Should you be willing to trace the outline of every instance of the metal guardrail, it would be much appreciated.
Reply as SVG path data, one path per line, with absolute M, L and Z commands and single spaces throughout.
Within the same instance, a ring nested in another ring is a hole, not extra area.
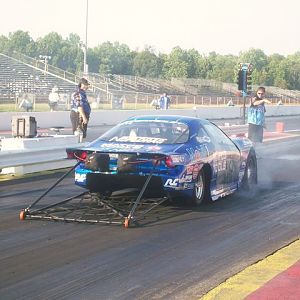
M 22 166 L 26 166 L 51 162 L 60 161 L 66 159 L 66 153 L 65 148 L 54 149 L 46 148 L 45 149 L 33 150 L 26 150 L 4 151 L 0 151 L 0 169 Z
M 73 136 L 62 136 L 63 139 L 60 139 L 60 136 L 54 136 L 55 139 L 47 140 L 44 138 L 35 138 L 31 139 L 27 138 L 21 140 L 19 139 L 13 139 L 9 138 L 7 143 L 3 142 L 5 139 L 2 140 L 2 148 L 0 148 L 0 174 L 16 174 L 21 175 L 30 173 L 63 168 L 72 166 L 75 164 L 74 160 L 67 159 L 66 148 L 66 143 L 68 143 L 68 147 L 81 147 L 87 145 L 84 143 L 79 143 L 74 140 Z M 19 146 L 22 144 L 25 149 L 17 150 L 13 150 Z

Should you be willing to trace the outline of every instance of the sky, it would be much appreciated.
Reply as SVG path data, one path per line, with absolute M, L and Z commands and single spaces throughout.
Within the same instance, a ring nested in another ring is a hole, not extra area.
M 84 43 L 86 39 L 86 9 L 88 5 L 87 40 L 88 47 L 94 47 L 108 41 L 127 44 L 131 50 L 142 51 L 146 46 L 150 46 L 157 52 L 168 54 L 176 45 L 185 50 L 195 49 L 204 56 L 213 51 L 219 54 L 231 54 L 236 55 L 251 48 L 260 49 L 267 55 L 278 53 L 285 56 L 300 51 L 300 27 L 299 23 L 300 9 L 300 0 L 104 0 L 0 0 L 2 11 L 0 21 L 0 35 L 8 36 L 10 32 L 20 30 L 27 31 L 34 40 L 51 32 L 58 32 L 63 38 L 67 38 L 70 33 L 75 33 L 79 35 Z

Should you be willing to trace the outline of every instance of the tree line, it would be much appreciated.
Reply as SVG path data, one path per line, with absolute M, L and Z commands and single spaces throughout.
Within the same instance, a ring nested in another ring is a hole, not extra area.
M 254 67 L 252 78 L 253 84 L 272 86 L 294 90 L 300 90 L 300 51 L 288 56 L 284 56 L 280 54 L 273 54 L 268 56 L 260 49 L 251 48 L 247 51 L 241 52 L 237 55 L 222 55 L 212 52 L 207 55 L 202 55 L 195 49 L 184 50 L 177 46 L 168 54 L 158 53 L 152 47 L 146 46 L 142 51 L 132 50 L 126 45 L 115 42 L 105 42 L 93 48 L 87 48 L 87 63 L 91 73 L 129 75 L 151 78 L 161 78 L 165 79 L 178 78 L 193 78 L 212 79 L 223 82 L 236 83 L 238 63 L 252 63 Z M 35 40 L 26 32 L 19 30 L 0 37 L 0 52 L 6 54 L 16 51 L 37 59 L 42 55 L 51 56 L 50 64 L 69 72 L 77 73 L 83 69 L 83 50 L 79 35 L 72 33 L 65 39 L 58 33 L 52 32 Z

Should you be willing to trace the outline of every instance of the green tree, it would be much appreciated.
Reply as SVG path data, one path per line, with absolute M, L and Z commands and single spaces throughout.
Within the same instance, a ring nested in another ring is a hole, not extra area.
M 268 64 L 268 58 L 266 54 L 260 49 L 256 49 L 252 48 L 250 50 L 243 52 L 240 53 L 239 58 L 239 62 L 246 63 L 252 63 L 254 67 L 257 71 L 260 71 L 266 68 Z
M 49 63 L 55 66 L 59 67 L 61 57 L 60 55 L 61 49 L 62 49 L 64 45 L 63 41 L 62 36 L 55 32 L 51 32 L 42 38 L 37 39 L 36 43 L 37 45 L 37 59 L 40 55 L 44 55 L 51 56 L 51 60 Z
M 204 56 L 199 56 L 197 63 L 197 72 L 196 77 L 202 78 L 204 79 L 208 78 L 208 74 L 212 71 L 212 65 L 210 61 L 207 56 L 203 55 Z
M 36 51 L 36 47 L 35 43 L 28 33 L 21 30 L 17 31 L 9 34 L 8 40 L 6 44 L 6 49 L 7 53 L 15 51 L 29 56 L 33 56 L 34 55 Z
M 0 52 L 3 53 L 8 53 L 8 46 L 7 46 L 9 41 L 7 37 L 3 35 L 1 35 L 0 38 Z
M 88 49 L 87 57 L 87 61 L 89 68 L 89 72 L 96 73 L 100 72 L 99 71 L 100 62 L 100 58 L 97 54 L 96 46 L 95 48 Z
M 260 49 L 256 49 L 252 48 L 250 50 L 243 52 L 240 53 L 239 58 L 239 62 L 246 63 L 251 63 L 254 67 L 254 71 L 252 76 L 253 80 L 253 84 L 257 84 L 260 85 L 264 84 L 265 85 L 267 80 L 268 80 L 266 76 L 267 72 L 266 70 L 268 66 L 268 58 L 266 54 Z
M 213 53 L 209 58 L 211 67 L 208 73 L 209 78 L 212 79 L 223 82 L 232 82 L 233 78 L 235 77 L 235 69 L 237 64 L 237 60 L 235 56 L 231 55 L 220 55 Z
M 137 53 L 134 57 L 133 62 L 133 74 L 137 75 L 137 76 L 153 78 L 158 78 L 160 74 L 160 63 L 159 59 L 155 54 L 151 48 L 146 48 L 141 52 Z
M 283 55 L 277 54 L 273 54 L 268 57 L 268 65 L 266 69 L 267 71 L 266 85 L 271 86 L 277 86 L 282 88 L 286 88 L 286 82 L 284 78 L 284 70 L 282 62 L 284 62 L 285 58 Z
M 83 68 L 83 51 L 81 48 L 81 44 L 79 35 L 75 34 L 70 34 L 66 40 L 62 40 L 61 43 L 61 47 L 57 53 L 56 57 L 55 58 L 57 67 L 61 68 L 67 71 L 75 73 L 75 72 L 79 72 L 84 69 Z
M 198 63 L 200 55 L 198 51 L 194 49 L 191 49 L 186 51 L 186 57 L 185 59 L 187 63 L 187 77 L 191 78 L 195 78 L 198 77 L 198 72 L 199 68 L 198 67 Z
M 292 90 L 297 89 L 295 90 L 300 90 L 300 52 L 298 52 L 292 55 L 288 55 L 286 59 L 283 62 L 283 66 L 285 71 L 284 78 L 286 80 L 287 84 L 287 88 Z
M 100 61 L 99 68 L 99 73 L 110 74 L 119 74 L 130 75 L 132 72 L 132 58 L 130 50 L 128 46 L 124 44 L 120 44 L 117 42 L 113 43 L 109 42 L 105 42 L 99 46 L 94 49 L 95 52 Z
M 163 77 L 167 79 L 176 78 L 187 78 L 188 72 L 188 64 L 186 60 L 186 54 L 184 50 L 183 50 L 179 47 L 175 47 L 167 57 L 164 64 L 163 69 Z

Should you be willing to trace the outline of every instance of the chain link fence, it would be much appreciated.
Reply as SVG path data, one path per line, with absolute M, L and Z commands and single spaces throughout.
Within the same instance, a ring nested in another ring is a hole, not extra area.
M 122 91 L 114 91 L 109 98 L 107 94 L 98 92 L 88 91 L 88 98 L 92 108 L 95 110 L 102 109 L 151 109 L 155 108 L 154 100 L 158 100 L 161 95 L 152 93 L 145 93 Z M 246 107 L 248 104 L 250 99 L 236 96 L 232 97 L 226 96 L 222 97 L 214 96 L 188 95 L 169 95 L 171 102 L 170 109 L 177 109 L 190 108 L 205 106 L 243 106 L 245 101 Z M 5 111 L 5 106 L 12 108 L 17 111 L 45 111 L 50 110 L 48 94 L 38 93 L 17 93 L 12 97 L 3 99 L 3 95 L 0 94 L 0 107 L 2 111 Z M 71 93 L 59 93 L 60 98 L 57 104 L 56 110 L 61 111 L 69 110 L 70 108 Z M 300 101 L 295 99 L 280 97 L 274 97 L 270 99 L 273 104 L 282 105 L 299 105 Z

